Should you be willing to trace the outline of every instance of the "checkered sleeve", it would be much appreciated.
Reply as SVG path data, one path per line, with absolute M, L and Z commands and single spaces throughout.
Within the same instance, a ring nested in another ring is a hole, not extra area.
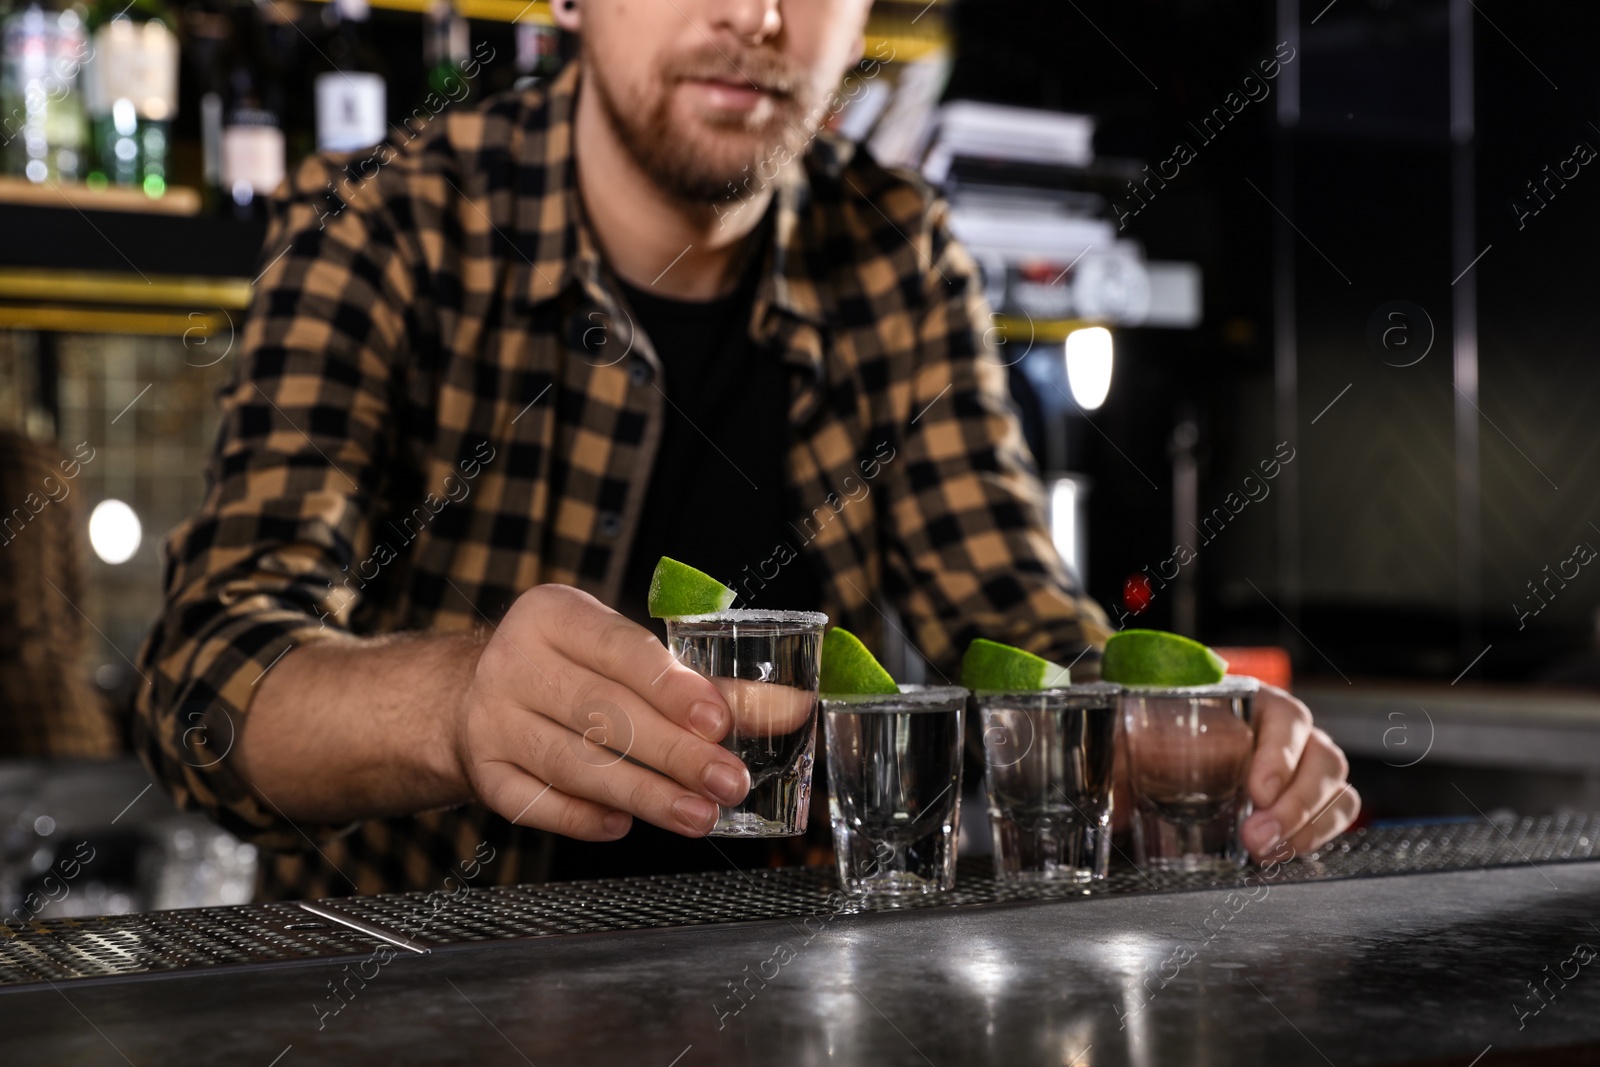
M 278 194 L 262 257 L 266 265 L 240 330 L 236 370 L 220 394 L 219 430 L 207 468 L 204 505 L 165 542 L 165 609 L 139 655 L 146 682 L 137 700 L 135 747 L 181 807 L 202 809 L 232 833 L 270 849 L 291 850 L 336 834 L 342 827 L 296 825 L 241 777 L 229 759 L 259 681 L 284 653 L 303 643 L 340 637 L 360 601 L 360 562 L 372 538 L 365 518 L 391 455 L 393 369 L 406 343 L 406 313 L 414 288 L 405 250 L 374 183 L 342 206 L 329 195 L 334 170 L 314 156 Z
M 885 468 L 896 483 L 889 508 L 889 578 L 922 652 L 951 677 L 969 641 L 980 636 L 1021 647 L 1063 663 L 1076 661 L 1075 675 L 1097 675 L 1098 650 L 1110 632 L 1104 611 L 1085 595 L 1056 552 L 1046 524 L 1042 487 L 1010 401 L 1005 368 L 987 332 L 991 320 L 975 262 L 948 231 L 944 203 L 936 201 L 925 224 L 924 291 L 928 298 L 917 328 L 918 350 L 901 437 L 904 454 Z

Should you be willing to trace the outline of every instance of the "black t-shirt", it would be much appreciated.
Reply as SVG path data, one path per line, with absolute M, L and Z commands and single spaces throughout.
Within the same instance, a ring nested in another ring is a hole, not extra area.
M 616 609 L 665 636 L 661 621 L 648 619 L 645 606 L 650 578 L 660 556 L 666 555 L 700 569 L 739 590 L 735 606 L 817 611 L 821 600 L 821 584 L 807 559 L 774 552 L 780 544 L 796 545 L 788 493 L 788 379 L 781 355 L 753 344 L 748 335 L 758 274 L 750 269 L 733 294 L 702 303 L 670 299 L 624 283 L 620 286 L 641 329 L 656 350 L 664 373 L 655 383 L 665 394 L 663 431 Z M 559 838 L 550 875 L 559 880 L 768 866 L 781 843 L 724 838 L 690 839 L 636 819 L 630 833 L 618 842 L 594 844 Z M 773 579 L 761 578 L 776 562 L 788 559 Z M 826 836 L 826 826 L 813 826 L 806 837 Z
M 732 294 L 706 302 L 680 301 L 622 283 L 621 288 L 661 362 L 664 380 L 656 380 L 666 397 L 662 436 L 623 582 L 618 609 L 664 634 L 659 621 L 646 619 L 645 604 L 650 579 L 659 557 L 666 555 L 704 571 L 738 590 L 735 606 L 789 610 L 817 610 L 821 597 L 820 584 L 810 563 L 778 545 L 795 545 L 788 481 L 788 379 L 781 355 L 754 345 L 747 336 L 758 275 L 751 269 Z M 771 580 L 762 576 L 787 559 Z

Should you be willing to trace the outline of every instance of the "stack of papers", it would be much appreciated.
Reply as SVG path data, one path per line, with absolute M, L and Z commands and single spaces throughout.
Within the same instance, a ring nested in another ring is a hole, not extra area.
M 965 157 L 1081 168 L 1093 162 L 1094 119 L 1090 116 L 969 101 L 956 101 L 944 105 L 939 112 L 922 169 L 929 181 L 943 183 L 955 158 Z

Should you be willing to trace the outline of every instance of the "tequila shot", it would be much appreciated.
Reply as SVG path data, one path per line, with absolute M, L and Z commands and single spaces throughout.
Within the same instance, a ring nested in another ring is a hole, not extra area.
M 1119 686 L 1097 683 L 1034 691 L 981 691 L 973 695 L 981 724 L 985 763 L 985 781 L 997 879 L 1009 881 L 1055 881 L 1082 882 L 1105 877 L 1109 861 L 1115 730 Z
M 727 610 L 710 614 L 666 619 L 668 645 L 675 658 L 716 684 L 730 708 L 733 722 L 721 744 L 741 758 L 749 773 L 752 786 L 741 804 L 721 807 L 711 835 L 741 837 L 796 836 L 806 830 L 814 756 L 821 636 L 828 617 L 823 613 L 749 610 Z
M 1167 688 L 1129 687 L 1124 690 L 1122 704 L 1132 796 L 1135 809 L 1133 825 L 1136 861 L 1141 867 L 1172 871 L 1225 871 L 1239 869 L 1249 857 L 1240 840 L 1240 827 L 1251 811 L 1247 793 L 1247 775 L 1255 743 L 1253 701 L 1260 684 L 1254 678 L 1230 676 L 1215 685 Z
M 847 893 L 894 896 L 924 894 L 954 888 L 961 785 L 963 722 L 968 690 L 958 687 L 904 686 L 898 695 L 831 695 L 822 699 L 827 747 L 830 812 L 841 884 Z

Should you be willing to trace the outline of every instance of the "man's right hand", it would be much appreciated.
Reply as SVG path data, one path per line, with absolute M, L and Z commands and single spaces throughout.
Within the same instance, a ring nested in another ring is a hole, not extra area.
M 740 760 L 718 744 L 732 720 L 727 702 L 712 682 L 678 662 L 653 634 L 575 587 L 544 584 L 521 594 L 481 652 L 471 684 L 462 701 L 456 737 L 456 754 L 463 776 L 483 803 L 513 822 L 584 840 L 603 841 L 624 836 L 634 816 L 683 835 L 703 836 L 715 825 L 718 804 L 734 805 L 749 791 L 749 776 Z

